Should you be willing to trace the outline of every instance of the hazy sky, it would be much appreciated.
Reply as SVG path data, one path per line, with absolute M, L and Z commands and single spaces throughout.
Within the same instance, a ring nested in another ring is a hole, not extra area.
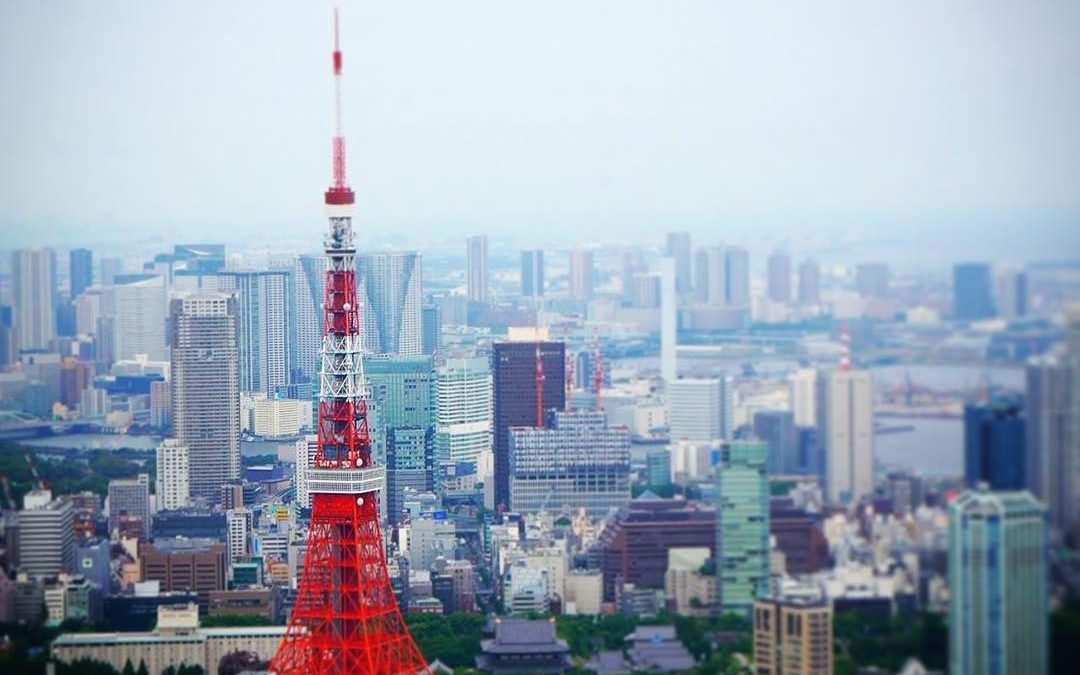
M 358 194 L 358 225 L 369 240 L 400 236 L 450 238 L 481 231 L 526 245 L 639 238 L 656 242 L 666 229 L 690 229 L 702 243 L 762 238 L 809 250 L 838 241 L 964 257 L 1063 257 L 1080 255 L 1080 2 L 867 2 L 493 1 L 342 2 L 345 118 L 351 182 Z M 116 241 L 255 240 L 317 242 L 322 225 L 321 194 L 328 182 L 331 122 L 330 3 L 313 2 L 43 2 L 0 0 L 0 247 L 38 243 L 62 245 Z

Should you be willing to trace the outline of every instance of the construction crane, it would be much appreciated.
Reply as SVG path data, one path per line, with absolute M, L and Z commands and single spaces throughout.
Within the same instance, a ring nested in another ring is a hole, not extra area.
M 6 474 L 0 472 L 0 483 L 2 486 L 4 495 L 8 508 L 13 511 L 18 509 L 17 508 L 13 498 L 10 485 L 10 482 Z
M 42 490 L 47 489 L 47 485 L 41 478 L 33 461 L 32 456 L 28 451 L 23 455 L 28 465 L 34 481 L 38 489 Z

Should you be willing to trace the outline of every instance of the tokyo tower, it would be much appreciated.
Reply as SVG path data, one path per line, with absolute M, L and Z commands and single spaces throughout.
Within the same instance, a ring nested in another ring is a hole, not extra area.
M 335 9 L 333 66 L 336 102 L 336 131 L 333 140 L 333 183 L 324 196 L 330 227 L 325 242 L 327 264 L 316 457 L 308 473 L 312 510 L 306 553 L 296 603 L 285 634 L 268 670 L 279 675 L 360 674 L 378 675 L 430 673 L 427 664 L 407 629 L 391 588 L 379 520 L 378 494 L 386 472 L 372 460 L 362 368 L 361 341 L 354 262 L 355 252 L 351 222 L 355 195 L 346 183 L 344 138 L 341 129 L 341 52 L 338 37 L 338 17 Z

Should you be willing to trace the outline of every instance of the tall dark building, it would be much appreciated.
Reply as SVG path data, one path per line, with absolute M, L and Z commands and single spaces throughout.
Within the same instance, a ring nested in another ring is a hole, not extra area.
M 768 444 L 769 451 L 767 468 L 770 474 L 799 473 L 803 468 L 800 460 L 798 439 L 792 411 L 758 411 L 753 418 L 753 428 L 754 436 Z
M 543 251 L 538 249 L 522 251 L 521 256 L 521 294 L 526 297 L 542 297 L 544 293 L 544 264 Z
M 92 252 L 87 249 L 80 248 L 69 251 L 69 266 L 70 296 L 72 300 L 79 296 L 85 289 L 93 284 L 93 273 Z
M 973 489 L 981 482 L 987 482 L 992 490 L 1021 490 L 1026 488 L 1026 467 L 1025 418 L 1021 407 L 1016 401 L 999 401 L 984 405 L 970 404 L 965 407 L 965 485 Z
M 781 303 L 787 303 L 791 301 L 791 258 L 782 251 L 778 250 L 769 256 L 767 263 L 768 273 L 768 282 L 767 286 L 769 299 L 774 302 Z
M 992 277 L 990 265 L 983 263 L 959 263 L 954 266 L 953 275 L 954 297 L 954 317 L 959 320 L 978 320 L 990 318 L 996 315 L 992 292 Z
M 510 505 L 509 428 L 515 426 L 537 426 L 536 354 L 539 349 L 544 376 L 542 410 L 565 410 L 565 344 L 561 342 L 542 341 L 538 342 L 498 342 L 493 344 L 492 365 L 494 396 L 494 436 L 495 504 Z
M 441 311 L 438 305 L 424 305 L 421 311 L 421 323 L 422 353 L 425 355 L 433 355 L 441 350 L 441 328 L 442 322 Z
M 807 259 L 800 264 L 798 270 L 798 300 L 800 305 L 815 305 L 820 304 L 820 268 L 816 262 L 811 259 Z

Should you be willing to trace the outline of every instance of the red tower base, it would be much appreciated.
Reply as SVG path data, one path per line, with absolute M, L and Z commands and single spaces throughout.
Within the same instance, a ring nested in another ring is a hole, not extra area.
M 284 638 L 268 670 L 279 675 L 317 675 L 324 674 L 382 675 L 430 673 L 427 663 L 409 633 L 395 599 L 388 575 L 375 493 L 368 493 L 359 498 L 354 494 L 317 494 L 312 495 L 313 508 L 304 564 L 296 605 Z

